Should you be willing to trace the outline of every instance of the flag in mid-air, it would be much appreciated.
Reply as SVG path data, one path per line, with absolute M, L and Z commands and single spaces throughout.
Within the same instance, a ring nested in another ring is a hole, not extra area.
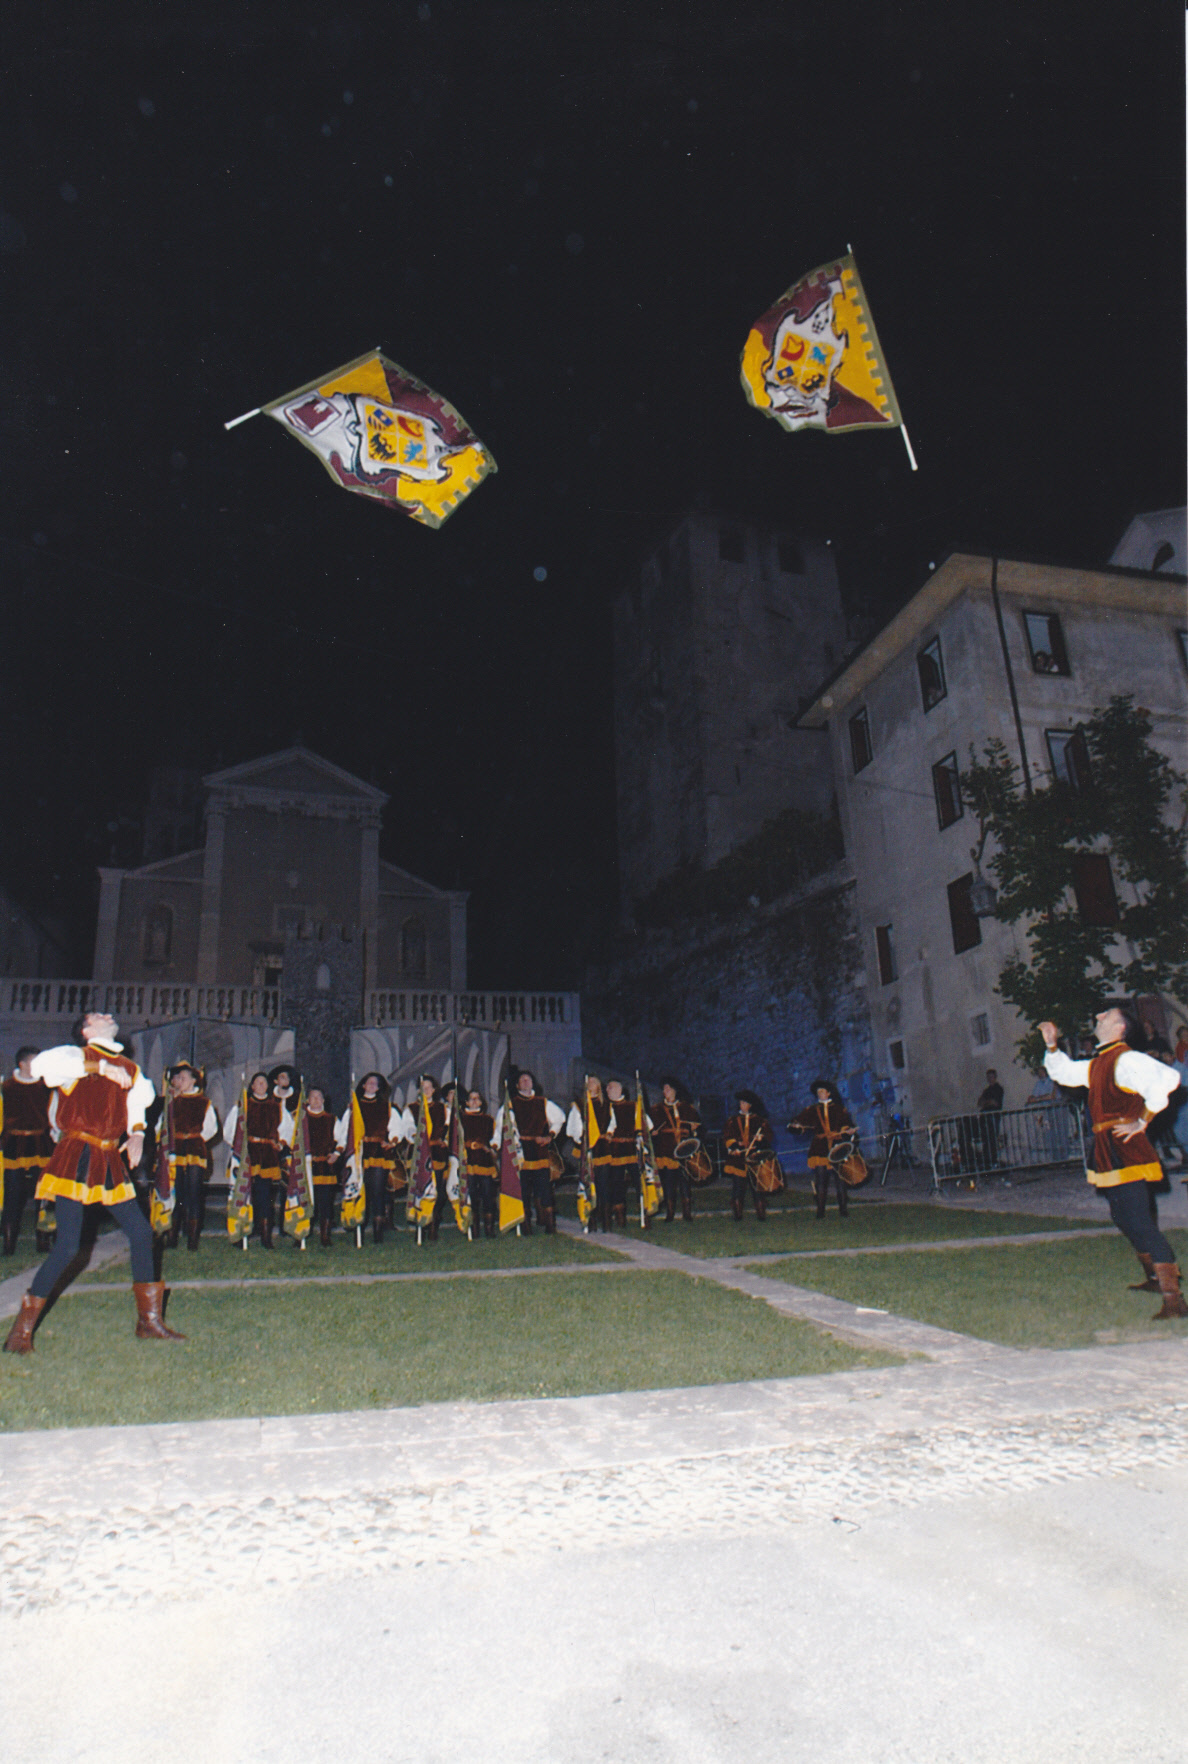
M 852 253 L 807 273 L 752 325 L 742 353 L 741 378 L 749 401 L 791 432 L 812 428 L 835 434 L 857 429 L 903 426 L 898 404 Z
M 437 529 L 496 465 L 493 457 L 451 404 L 398 365 L 376 350 L 260 408 L 317 455 L 337 485 L 406 513 L 423 524 Z

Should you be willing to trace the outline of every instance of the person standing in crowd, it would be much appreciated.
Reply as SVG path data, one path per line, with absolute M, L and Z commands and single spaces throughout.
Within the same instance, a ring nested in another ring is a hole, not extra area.
M 56 1092 L 56 1127 L 60 1136 L 38 1185 L 38 1195 L 54 1199 L 58 1213 L 55 1248 L 36 1273 L 5 1344 L 5 1351 L 23 1355 L 33 1351 L 33 1333 L 47 1301 L 79 1252 L 86 1209 L 105 1206 L 129 1239 L 133 1293 L 137 1312 L 136 1335 L 141 1338 L 184 1339 L 164 1324 L 165 1287 L 154 1277 L 152 1231 L 136 1199 L 129 1169 L 140 1163 L 147 1109 L 155 1094 L 151 1083 L 118 1046 L 118 1025 L 107 1012 L 86 1014 L 78 1026 L 80 1044 L 58 1047 L 36 1055 L 29 1070 Z
M 355 1094 L 363 1124 L 362 1173 L 374 1243 L 382 1243 L 386 1226 L 390 1223 L 391 1197 L 403 1185 L 398 1175 L 399 1163 L 396 1144 L 411 1134 L 411 1123 L 392 1101 L 387 1081 L 377 1071 L 365 1074 L 356 1087 Z
M 830 1159 L 834 1146 L 841 1139 L 852 1140 L 856 1126 L 842 1103 L 835 1084 L 822 1078 L 815 1078 L 809 1089 L 815 1101 L 788 1123 L 789 1130 L 813 1135 L 809 1146 L 808 1165 L 812 1177 L 818 1220 L 825 1216 L 830 1177 L 832 1173 L 839 1214 L 842 1218 L 848 1214 L 848 1194 L 838 1166 Z
M 999 1135 L 999 1123 L 995 1116 L 1001 1113 L 1004 1103 L 1004 1089 L 998 1078 L 997 1070 L 989 1067 L 986 1071 L 986 1085 L 978 1099 L 978 1111 L 983 1118 L 980 1124 L 982 1147 L 986 1169 L 997 1167 L 1000 1152 Z
M 1175 1069 L 1134 1049 L 1142 1034 L 1131 1011 L 1109 1006 L 1095 1017 L 1097 1049 L 1089 1060 L 1072 1060 L 1058 1048 L 1059 1032 L 1053 1021 L 1038 1024 L 1046 1048 L 1045 1067 L 1055 1082 L 1067 1088 L 1087 1087 L 1093 1138 L 1093 1166 L 1087 1173 L 1089 1182 L 1106 1196 L 1113 1222 L 1134 1248 L 1145 1276 L 1131 1290 L 1160 1292 L 1164 1303 L 1153 1320 L 1188 1316 L 1180 1285 L 1180 1273 L 1170 1244 L 1159 1227 L 1153 1185 L 1163 1180 L 1163 1170 L 1146 1130 L 1152 1118 L 1163 1110 L 1179 1079 Z
M 428 1237 L 431 1242 L 438 1240 L 441 1218 L 448 1204 L 447 1188 L 449 1161 L 449 1107 L 457 1088 L 451 1085 L 441 1094 L 432 1075 L 424 1074 L 420 1082 L 421 1094 L 424 1101 L 424 1119 L 428 1122 L 429 1144 L 429 1161 L 433 1176 L 434 1198 L 428 1225 Z M 424 1132 L 422 1116 L 418 1110 L 418 1128 Z
M 662 1100 L 652 1132 L 656 1166 L 661 1178 L 665 1203 L 666 1222 L 673 1221 L 678 1198 L 683 1220 L 692 1220 L 692 1182 L 687 1163 L 676 1156 L 677 1148 L 698 1136 L 701 1124 L 700 1114 L 693 1106 L 684 1085 L 675 1077 L 662 1079 Z
M 3 1082 L 0 1104 L 0 1154 L 3 1160 L 3 1202 L 2 1219 L 3 1253 L 7 1258 L 15 1253 L 25 1209 L 33 1195 L 51 1155 L 52 1145 L 49 1128 L 50 1090 L 42 1079 L 33 1076 L 31 1065 L 39 1050 L 31 1046 L 19 1048 L 11 1077 Z M 38 1249 L 48 1250 L 49 1245 L 38 1242 Z
M 637 1141 L 635 1104 L 625 1097 L 621 1083 L 611 1078 L 606 1085 L 608 1119 L 602 1142 L 605 1161 L 598 1165 L 601 1187 L 606 1189 L 607 1198 L 603 1212 L 603 1228 L 609 1231 L 612 1223 L 624 1230 L 627 1224 L 627 1194 L 629 1187 L 638 1182 L 640 1174 L 640 1155 Z
M 520 1174 L 524 1211 L 521 1229 L 525 1235 L 532 1235 L 532 1208 L 535 1201 L 537 1221 L 549 1235 L 555 1233 L 556 1224 L 550 1151 L 558 1135 L 564 1130 L 566 1117 L 556 1103 L 537 1092 L 534 1074 L 523 1069 L 518 1075 L 510 1100 L 522 1151 Z M 497 1128 L 496 1145 L 499 1141 L 501 1122 Z
M 465 1149 L 470 1203 L 472 1210 L 476 1241 L 481 1231 L 488 1239 L 498 1236 L 498 1207 L 499 1197 L 498 1166 L 494 1149 L 495 1121 L 481 1092 L 472 1089 L 467 1095 L 460 1123 Z
M 199 1246 L 203 1211 L 204 1189 L 210 1166 L 210 1146 L 219 1134 L 217 1114 L 201 1087 L 202 1073 L 183 1059 L 166 1072 L 168 1091 L 160 1129 L 163 1151 L 169 1165 L 174 1197 L 174 1229 L 170 1239 L 175 1244 L 184 1221 L 188 1249 L 195 1252 Z
M 723 1131 L 724 1170 L 731 1182 L 731 1209 L 735 1222 L 742 1221 L 745 1197 L 749 1187 L 753 1195 L 756 1218 L 761 1222 L 766 1219 L 766 1196 L 757 1184 L 757 1168 L 760 1160 L 774 1153 L 774 1135 L 762 1101 L 754 1091 L 744 1089 L 736 1092 L 738 1111 L 726 1121 Z
M 314 1222 L 319 1228 L 321 1247 L 331 1248 L 335 1196 L 338 1184 L 338 1162 L 347 1138 L 349 1115 L 337 1121 L 328 1106 L 324 1091 L 316 1086 L 310 1088 L 300 1122 L 299 1139 L 293 1154 L 306 1161 L 314 1199 Z
M 264 1250 L 273 1250 L 273 1227 L 277 1187 L 281 1180 L 284 1151 L 291 1141 L 293 1122 L 282 1100 L 271 1093 L 268 1075 L 261 1070 L 252 1077 L 247 1096 L 246 1118 L 241 1121 L 238 1103 L 229 1112 L 224 1131 L 224 1139 L 238 1163 L 246 1166 L 250 1185 L 253 1235 L 259 1235 Z

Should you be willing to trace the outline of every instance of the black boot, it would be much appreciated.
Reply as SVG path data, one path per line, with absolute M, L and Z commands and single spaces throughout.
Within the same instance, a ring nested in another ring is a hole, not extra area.
M 189 1251 L 193 1252 L 198 1250 L 200 1238 L 200 1221 L 196 1218 L 189 1221 L 187 1236 L 187 1247 Z
M 265 1218 L 261 1223 L 261 1242 L 264 1249 L 270 1251 L 274 1248 L 273 1239 L 273 1221 L 269 1218 Z
M 731 1206 L 732 1217 L 737 1222 L 741 1222 L 743 1215 L 743 1205 L 741 1199 L 732 1199 Z
M 756 1217 L 759 1222 L 765 1222 L 767 1216 L 766 1199 L 764 1195 L 758 1191 L 755 1192 L 755 1211 Z
M 320 1242 L 323 1247 L 331 1247 L 332 1240 L 331 1235 L 331 1221 L 327 1218 L 323 1218 L 320 1223 Z
M 693 1212 L 691 1200 L 683 1199 L 681 1205 L 682 1219 L 685 1221 L 691 1221 L 693 1217 Z
M 3 1227 L 3 1255 L 8 1258 L 15 1253 L 17 1238 L 17 1229 L 12 1223 L 6 1223 Z

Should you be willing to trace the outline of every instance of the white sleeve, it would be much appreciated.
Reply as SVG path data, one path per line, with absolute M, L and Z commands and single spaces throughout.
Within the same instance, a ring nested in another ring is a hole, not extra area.
M 278 1136 L 281 1144 L 287 1146 L 292 1150 L 295 1119 L 283 1102 L 278 1127 Z
M 210 1143 L 218 1137 L 218 1119 L 213 1104 L 208 1102 L 208 1106 L 204 1118 L 202 1130 L 202 1136 L 205 1142 Z
M 501 1147 L 504 1113 L 501 1107 L 494 1118 L 495 1122 L 491 1143 L 493 1149 L 497 1150 Z
M 1059 1049 L 1045 1051 L 1044 1065 L 1049 1076 L 1057 1083 L 1067 1088 L 1087 1087 L 1089 1082 L 1090 1061 L 1084 1060 L 1074 1061 Z
M 415 1139 L 416 1127 L 414 1116 L 409 1108 L 398 1109 L 393 1105 L 389 1116 L 388 1135 L 392 1140 L 404 1143 L 410 1143 Z
M 143 1132 L 145 1125 L 146 1111 L 155 1098 L 156 1092 L 151 1080 L 138 1070 L 137 1075 L 127 1094 L 127 1116 L 129 1133 Z
M 351 1112 L 349 1109 L 335 1122 L 334 1133 L 334 1142 L 339 1151 L 346 1147 Z
M 1165 1108 L 1172 1092 L 1179 1087 L 1179 1075 L 1174 1068 L 1140 1052 L 1128 1050 L 1119 1057 L 1114 1070 L 1115 1079 L 1121 1088 L 1138 1093 L 1142 1098 L 1148 1112 L 1153 1116 Z
M 545 1098 L 546 1117 L 551 1134 L 558 1135 L 565 1129 L 566 1118 L 560 1107 L 550 1099 Z
M 31 1063 L 30 1070 L 35 1078 L 40 1078 L 51 1089 L 75 1082 L 83 1076 L 85 1071 L 85 1054 L 83 1048 L 71 1044 L 46 1050 L 35 1056 Z
M 238 1104 L 234 1104 L 229 1111 L 224 1124 L 223 1137 L 224 1141 L 229 1147 L 233 1145 L 238 1119 Z
M 582 1138 L 584 1125 L 582 1113 L 576 1102 L 571 1106 L 566 1123 L 566 1131 L 571 1140 L 578 1141 Z
M 649 1115 L 645 1113 L 644 1118 L 648 1132 L 652 1132 L 654 1129 L 654 1125 Z

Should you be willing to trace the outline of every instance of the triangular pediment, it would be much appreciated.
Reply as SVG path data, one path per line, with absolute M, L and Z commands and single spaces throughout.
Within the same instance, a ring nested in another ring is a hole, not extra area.
M 201 881 L 203 876 L 204 852 L 199 849 L 136 867 L 125 872 L 126 877 L 152 879 L 163 881 Z
M 323 797 L 381 808 L 388 800 L 387 794 L 303 746 L 293 748 L 251 760 L 206 776 L 202 781 L 208 790 L 250 791 L 254 797 L 269 791 L 290 799 L 296 797 Z
M 382 859 L 379 866 L 379 886 L 381 894 L 394 895 L 404 897 L 447 898 L 448 892 Z

